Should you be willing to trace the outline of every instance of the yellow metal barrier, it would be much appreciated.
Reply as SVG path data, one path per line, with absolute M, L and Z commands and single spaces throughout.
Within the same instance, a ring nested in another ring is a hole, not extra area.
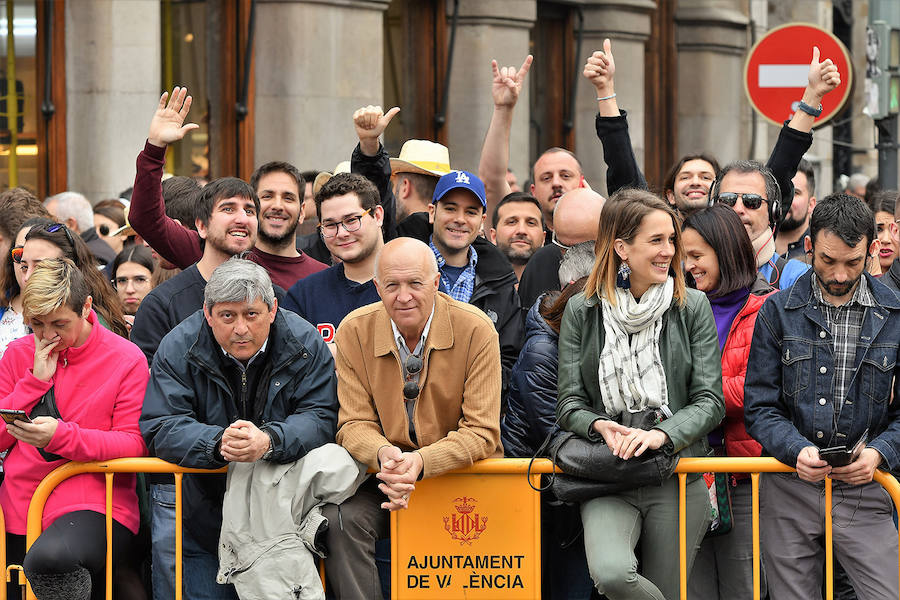
M 123 458 L 104 462 L 84 463 L 69 462 L 59 467 L 45 477 L 34 493 L 28 510 L 26 547 L 28 550 L 42 532 L 42 519 L 44 507 L 52 491 L 64 480 L 83 473 L 104 473 L 106 481 L 106 529 L 107 543 L 106 566 L 106 598 L 112 598 L 112 502 L 113 478 L 115 473 L 173 473 L 175 478 L 176 496 L 176 519 L 175 523 L 176 555 L 176 600 L 182 599 L 182 478 L 184 473 L 226 473 L 226 468 L 212 470 L 183 468 L 156 458 L 144 458 Z M 28 584 L 26 596 L 26 600 L 37 600 Z
M 51 472 L 37 488 L 29 507 L 27 529 L 27 548 L 30 548 L 42 531 L 41 523 L 44 506 L 52 490 L 65 479 L 83 473 L 105 473 L 107 500 L 106 528 L 107 548 L 111 546 L 112 524 L 112 482 L 115 473 L 174 473 L 176 490 L 176 600 L 182 600 L 182 507 L 181 503 L 182 477 L 184 473 L 224 473 L 226 469 L 213 470 L 188 469 L 154 458 L 126 458 L 96 463 L 68 463 Z M 679 548 L 680 594 L 682 600 L 687 597 L 685 502 L 687 475 L 691 473 L 720 472 L 751 474 L 753 549 L 753 582 L 754 600 L 760 598 L 759 473 L 790 472 L 795 470 L 771 458 L 684 458 L 679 461 L 676 471 L 679 481 Z M 526 474 L 528 459 L 490 459 L 481 461 L 470 467 L 451 472 L 447 475 Z M 831 522 L 831 480 L 826 478 L 826 600 L 833 599 L 833 556 Z M 896 507 L 900 507 L 900 483 L 890 474 L 876 470 L 874 479 L 887 490 Z M 400 581 L 397 568 L 398 557 L 395 535 L 392 539 L 392 589 L 395 596 L 400 593 Z M 549 460 L 540 459 L 533 462 L 530 473 L 535 476 L 557 470 Z M 106 587 L 107 598 L 111 598 L 111 569 L 112 555 L 108 549 L 106 564 L 107 568 Z M 391 530 L 396 533 L 401 514 L 391 513 Z M 5 538 L 0 544 L 0 559 L 5 566 Z M 534 525 L 537 537 L 534 547 L 539 548 L 540 525 L 536 521 Z M 27 600 L 36 600 L 29 586 L 27 590 Z M 0 593 L 0 600 L 5 597 L 5 587 Z M 523 476 L 521 484 L 527 485 Z M 3 518 L 0 511 L 0 527 Z

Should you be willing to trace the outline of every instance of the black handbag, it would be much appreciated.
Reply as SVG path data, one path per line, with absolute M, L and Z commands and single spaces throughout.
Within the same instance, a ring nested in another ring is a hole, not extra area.
M 54 387 L 51 387 L 41 398 L 31 411 L 28 417 L 32 419 L 41 416 L 47 416 L 57 419 L 61 418 L 55 399 Z M 43 448 L 36 448 L 45 461 L 50 462 L 61 460 L 65 460 L 65 458 L 59 455 L 47 451 Z
M 624 460 L 614 455 L 602 438 L 592 441 L 572 432 L 559 430 L 547 437 L 535 457 L 541 455 L 546 448 L 548 458 L 564 472 L 549 475 L 547 484 L 542 490 L 550 489 L 559 500 L 566 502 L 580 502 L 645 486 L 660 486 L 673 474 L 678 462 L 678 457 L 658 451 L 646 451 L 640 456 Z M 666 417 L 657 409 L 650 409 L 630 415 L 628 426 L 650 429 Z

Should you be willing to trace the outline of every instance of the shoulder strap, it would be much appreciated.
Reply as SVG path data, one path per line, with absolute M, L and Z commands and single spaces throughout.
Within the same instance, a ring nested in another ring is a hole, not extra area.
M 772 272 L 769 278 L 769 284 L 777 288 L 780 280 L 781 275 L 788 261 L 783 256 L 779 255 L 775 262 L 773 266 Z M 772 264 L 770 260 L 770 264 Z

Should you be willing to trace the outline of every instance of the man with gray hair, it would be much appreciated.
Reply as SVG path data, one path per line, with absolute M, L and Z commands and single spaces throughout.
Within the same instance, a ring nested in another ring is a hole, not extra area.
M 262 460 L 277 463 L 293 462 L 334 439 L 337 416 L 336 383 L 332 356 L 318 332 L 308 323 L 289 311 L 279 310 L 270 279 L 262 266 L 234 257 L 215 268 L 205 288 L 203 309 L 185 320 L 164 337 L 154 357 L 140 424 L 143 436 L 152 455 L 186 467 L 215 469 L 231 463 L 251 463 Z M 218 533 L 221 525 L 225 475 L 201 475 L 184 477 L 184 567 L 185 599 L 238 598 L 231 586 L 216 585 Z
M 85 242 L 92 253 L 101 265 L 107 265 L 114 261 L 116 253 L 106 242 L 99 237 L 94 227 L 94 217 L 91 203 L 81 194 L 73 191 L 66 191 L 47 198 L 44 203 L 45 208 L 60 222 L 66 225 L 70 230 L 77 231 Z

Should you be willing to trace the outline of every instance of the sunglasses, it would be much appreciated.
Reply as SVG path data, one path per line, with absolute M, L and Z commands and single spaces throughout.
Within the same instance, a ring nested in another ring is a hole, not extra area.
M 412 400 L 418 397 L 420 390 L 418 383 L 412 378 L 422 371 L 423 365 L 422 359 L 415 355 L 409 355 L 404 363 L 405 381 L 403 392 L 405 400 Z
M 716 202 L 722 203 L 734 208 L 738 198 L 741 198 L 743 205 L 750 210 L 756 210 L 760 208 L 764 202 L 768 201 L 758 194 L 752 193 L 740 193 L 726 192 L 724 193 L 719 193 L 716 198 Z
M 24 247 L 22 246 L 16 246 L 11 249 L 11 256 L 14 263 L 21 263 L 22 260 Z

